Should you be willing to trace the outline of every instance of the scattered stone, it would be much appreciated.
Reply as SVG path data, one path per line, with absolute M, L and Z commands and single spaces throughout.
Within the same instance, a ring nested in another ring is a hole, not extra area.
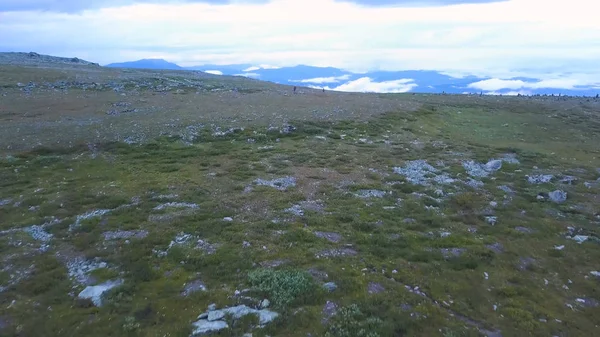
M 600 278 L 600 271 L 592 271 L 589 273 L 593 276 Z
M 499 254 L 503 253 L 504 252 L 504 248 L 502 244 L 497 242 L 497 243 L 486 245 L 486 247 L 494 252 L 494 253 Z
M 440 251 L 444 257 L 446 259 L 447 259 L 460 256 L 467 251 L 465 248 L 441 248 Z
M 260 308 L 263 309 L 268 308 L 270 305 L 270 301 L 267 299 L 263 299 L 263 301 L 261 301 Z
M 555 177 L 552 175 L 535 175 L 531 176 L 527 176 L 528 182 L 532 184 L 536 184 L 549 183 Z
M 498 186 L 498 190 L 499 189 L 503 191 L 508 194 L 514 194 L 514 192 L 509 186 L 503 185 L 502 186 Z
M 559 245 L 561 246 L 555 245 L 554 248 L 556 250 L 562 250 L 566 247 L 563 245 Z
M 319 270 L 315 268 L 310 268 L 309 270 L 308 268 L 308 273 L 314 278 L 319 281 L 323 282 L 328 279 L 328 275 L 326 272 Z
M 407 162 L 404 167 L 394 167 L 393 169 L 394 173 L 401 175 L 405 177 L 407 181 L 415 185 L 421 185 L 426 186 L 430 185 L 430 181 L 436 178 L 438 179 L 434 180 L 438 183 L 447 184 L 452 184 L 455 180 L 444 174 L 441 178 L 437 178 L 437 174 L 436 173 L 440 171 L 429 164 L 424 160 L 416 160 Z
M 555 203 L 564 203 L 567 199 L 567 192 L 565 192 L 561 190 L 556 190 L 554 191 L 549 193 L 548 195 L 551 201 L 552 201 Z
M 107 209 L 100 209 L 98 210 L 90 211 L 90 212 L 83 214 L 77 216 L 74 224 L 70 225 L 69 230 L 71 231 L 80 226 L 82 221 L 92 218 L 96 217 L 100 217 L 112 211 L 113 210 Z
M 336 303 L 328 300 L 324 306 L 322 310 L 322 314 L 323 318 L 322 317 L 322 322 L 325 323 L 332 317 L 337 313 L 339 307 Z
M 211 244 L 208 242 L 204 240 L 200 239 L 198 239 L 196 243 L 196 247 L 194 248 L 198 249 L 203 250 L 205 253 L 210 255 L 215 253 L 217 249 L 222 245 L 218 244 Z
M 197 209 L 200 207 L 196 204 L 190 203 L 170 202 L 171 203 L 167 203 L 159 205 L 155 207 L 154 206 L 154 210 L 162 210 L 168 208 L 184 208 Z
M 487 216 L 486 215 L 485 220 L 488 224 L 492 225 L 492 226 L 496 224 L 498 219 L 497 218 L 496 216 Z
M 43 226 L 35 225 L 22 229 L 27 233 L 30 234 L 33 239 L 38 241 L 47 242 L 51 240 L 53 236 L 53 235 L 45 231 Z
M 440 232 L 440 237 L 443 238 L 450 236 L 453 233 L 449 232 Z
M 560 183 L 571 185 L 578 180 L 578 178 L 573 176 L 563 176 L 560 181 Z
M 383 198 L 388 192 L 383 191 L 379 190 L 359 190 L 354 195 L 360 198 Z
M 225 312 L 218 310 L 212 310 L 214 311 L 209 311 L 208 314 L 207 320 L 210 321 L 215 321 L 220 320 L 225 317 Z
M 521 226 L 518 226 L 514 228 L 515 230 L 520 232 L 523 233 L 529 234 L 533 232 L 534 231 L 529 228 Z
M 476 180 L 468 176 L 467 181 L 465 181 L 465 184 L 475 189 L 481 188 L 485 185 L 482 181 Z
M 470 161 L 466 161 L 462 163 L 463 167 L 467 172 L 467 174 L 473 177 L 483 178 L 488 177 L 491 173 L 496 171 L 500 169 L 502 165 L 502 161 L 498 160 L 492 160 L 485 164 L 478 163 L 472 160 Z
M 526 270 L 536 262 L 536 260 L 530 257 L 521 257 L 520 256 L 519 261 L 517 266 L 519 270 L 524 271 Z
M 579 244 L 581 244 L 589 239 L 589 236 L 583 235 L 576 235 L 571 238 L 571 239 L 575 241 Z
M 181 295 L 186 297 L 192 294 L 201 291 L 203 292 L 208 290 L 207 289 L 205 285 L 202 281 L 198 279 L 188 283 L 186 283 L 182 292 Z
M 316 258 L 333 258 L 338 257 L 353 256 L 357 255 L 357 253 L 354 249 L 348 248 L 333 248 L 335 249 L 330 249 L 322 251 L 316 254 Z
M 331 242 L 336 243 L 340 242 L 342 238 L 342 237 L 340 234 L 332 232 L 317 232 L 319 231 L 313 233 L 320 238 L 324 238 Z
M 105 232 L 103 233 L 104 239 L 105 240 L 131 239 L 135 238 L 136 239 L 142 239 L 148 236 L 149 232 L 146 230 L 131 230 L 129 231 L 111 231 Z
M 251 244 L 249 242 L 245 241 L 244 241 L 242 245 L 244 247 L 242 248 L 247 248 L 251 247 Z
M 488 172 L 497 171 L 501 169 L 502 165 L 502 160 L 492 160 L 485 164 L 485 168 Z
M 323 283 L 323 288 L 329 292 L 332 292 L 336 290 L 337 289 L 337 285 L 333 282 L 329 282 L 324 284 Z
M 11 199 L 2 199 L 4 200 L 0 200 L 0 207 L 3 206 L 9 205 L 12 201 Z
M 591 308 L 595 308 L 600 306 L 600 302 L 592 298 L 577 298 L 576 301 L 579 305 L 584 307 Z
M 71 259 L 67 260 L 66 265 L 69 277 L 76 282 L 81 285 L 89 285 L 90 281 L 89 274 L 93 271 L 98 269 L 107 268 L 107 264 L 98 260 L 90 261 L 81 256 Z
M 416 220 L 412 218 L 405 218 L 404 220 L 403 218 L 403 223 L 409 224 L 416 223 Z
M 210 321 L 203 319 L 201 319 L 191 324 L 194 328 L 192 335 L 193 336 L 203 335 L 225 329 L 229 327 L 227 323 L 223 321 Z
M 284 178 L 279 178 L 271 180 L 256 179 L 254 182 L 256 185 L 263 186 L 268 186 L 276 189 L 282 191 L 286 190 L 291 187 L 295 187 L 296 185 L 296 178 L 292 177 L 282 177 Z
M 223 221 L 228 222 L 232 222 L 233 220 L 233 218 L 231 217 L 225 217 L 224 216 Z
M 296 216 L 304 216 L 304 212 L 300 205 L 293 205 L 293 206 L 287 209 L 285 209 L 285 212 L 290 213 Z
M 282 265 L 287 263 L 289 261 L 285 260 L 274 260 L 270 261 L 265 261 L 260 263 L 261 266 L 267 268 L 274 268 Z
M 513 153 L 506 153 L 508 154 L 504 154 L 500 159 L 504 162 L 511 164 L 520 164 L 520 162 L 517 158 L 517 155 Z
M 381 284 L 373 282 L 370 282 L 367 287 L 367 290 L 369 294 L 377 294 L 382 292 L 386 290 L 385 289 Z
M 90 299 L 98 307 L 102 305 L 102 299 L 101 297 L 105 292 L 123 284 L 123 280 L 114 280 L 112 281 L 108 281 L 98 285 L 94 286 L 87 286 L 84 290 L 79 293 L 78 297 L 82 299 Z

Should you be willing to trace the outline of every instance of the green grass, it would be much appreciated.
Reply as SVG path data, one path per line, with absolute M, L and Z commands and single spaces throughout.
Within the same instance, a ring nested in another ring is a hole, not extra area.
M 597 279 L 590 275 L 600 257 L 597 241 L 580 244 L 564 238 L 570 225 L 593 237 L 599 237 L 596 218 L 600 189 L 583 187 L 583 182 L 598 179 L 600 132 L 595 121 L 598 109 L 590 116 L 573 107 L 567 115 L 551 102 L 454 96 L 384 95 L 384 100 L 421 109 L 399 109 L 358 120 L 288 120 L 298 130 L 285 135 L 257 123 L 223 137 L 213 136 L 210 129 L 203 129 L 191 142 L 168 136 L 153 138 L 141 146 L 109 141 L 96 143 L 95 158 L 87 147 L 47 146 L 33 150 L 15 151 L 11 160 L 0 160 L 0 200 L 12 199 L 0 209 L 0 231 L 47 223 L 53 216 L 63 221 L 46 229 L 53 236 L 47 252 L 38 251 L 41 244 L 22 231 L 0 235 L 0 254 L 11 269 L 1 272 L 0 315 L 14 323 L 0 334 L 32 336 L 62 336 L 66 334 L 92 336 L 189 336 L 192 322 L 213 302 L 220 308 L 239 303 L 234 291 L 248 288 L 255 300 L 269 299 L 281 318 L 259 330 L 253 318 L 230 322 L 231 328 L 220 335 L 236 337 L 252 330 L 255 335 L 294 336 L 479 336 L 478 329 L 501 330 L 504 336 L 595 335 L 600 309 L 579 307 L 575 298 L 600 298 Z M 467 177 L 460 160 L 484 161 L 514 152 L 522 164 L 504 164 L 501 170 L 481 180 L 485 185 L 477 190 L 460 182 L 446 186 L 414 186 L 391 170 L 419 158 L 433 165 L 443 160 L 446 173 L 463 182 Z M 122 277 L 124 284 L 106 294 L 102 308 L 72 297 L 85 287 L 69 279 L 64 260 L 73 255 L 106 262 L 109 267 L 90 272 L 97 283 Z M 525 177 L 536 172 L 575 175 L 580 180 L 573 186 L 556 182 L 531 186 Z M 298 184 L 284 191 L 253 185 L 253 180 L 295 176 Z M 104 231 L 147 229 L 148 237 L 104 241 Z M 537 194 L 563 188 L 569 195 L 567 203 L 559 205 L 536 200 Z M 305 209 L 302 216 L 284 211 L 306 200 L 320 200 L 324 209 Z M 170 248 L 166 257 L 158 256 L 181 231 L 194 236 L 191 242 Z M 68 230 L 78 216 L 99 209 L 112 210 L 103 216 L 82 220 L 79 228 Z M 322 325 L 322 308 L 328 300 L 339 304 L 338 313 Z M 208 291 L 181 296 L 185 284 L 200 279 Z M 391 192 L 381 198 L 358 198 L 353 194 L 362 188 Z M 197 204 L 198 209 L 153 209 L 167 201 Z M 340 234 L 338 243 L 316 236 L 315 231 Z M 195 248 L 199 239 L 218 247 L 211 253 Z M 354 255 L 323 257 L 323 252 L 354 250 Z M 384 292 L 370 295 L 367 290 L 371 281 L 382 285 Z M 493 212 L 499 221 L 494 227 L 484 221 L 495 201 Z M 460 255 L 444 257 L 442 249 L 464 248 Z M 338 288 L 330 293 L 322 289 L 321 282 L 335 282 Z M 32 265 L 31 272 L 12 284 L 10 274 L 24 273 Z M 509 196 L 496 187 L 509 185 L 516 193 Z M 519 264 L 526 256 L 536 261 L 523 269 Z M 409 292 L 405 286 L 418 287 L 427 297 Z M 327 277 L 313 279 L 308 270 L 326 273 Z M 242 95 L 260 95 L 256 88 L 248 88 Z M 489 245 L 500 243 L 503 251 L 495 252 Z M 157 195 L 177 195 L 170 199 L 158 200 Z M 372 140 L 374 144 L 361 144 L 360 137 Z M 519 227 L 528 227 L 532 233 L 520 233 Z M 313 136 L 327 136 L 326 142 Z

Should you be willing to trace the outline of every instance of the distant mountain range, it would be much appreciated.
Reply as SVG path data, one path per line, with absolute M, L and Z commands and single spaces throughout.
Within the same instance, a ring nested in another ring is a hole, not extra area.
M 160 59 L 145 59 L 137 61 L 109 64 L 105 67 L 148 69 L 183 70 L 202 71 L 218 75 L 244 76 L 257 79 L 281 84 L 319 88 L 330 90 L 365 92 L 410 92 L 433 93 L 450 93 L 454 94 L 475 93 L 510 95 L 558 95 L 581 96 L 596 96 L 600 91 L 600 84 L 585 86 L 573 86 L 569 83 L 563 84 L 558 80 L 546 81 L 534 78 L 517 77 L 502 79 L 472 76 L 456 77 L 439 72 L 430 70 L 382 71 L 373 71 L 365 73 L 355 73 L 332 67 L 318 67 L 303 65 L 279 68 L 246 64 L 222 65 L 205 65 L 190 67 L 182 67 L 176 64 Z

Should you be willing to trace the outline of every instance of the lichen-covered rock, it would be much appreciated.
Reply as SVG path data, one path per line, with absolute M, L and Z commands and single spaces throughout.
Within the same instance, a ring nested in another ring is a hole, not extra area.
M 98 285 L 92 286 L 87 286 L 84 290 L 79 293 L 78 297 L 82 299 L 89 299 L 97 306 L 102 306 L 102 294 L 114 288 L 123 284 L 123 280 L 111 280 L 113 281 L 108 281 Z
M 567 199 L 567 192 L 560 190 L 556 190 L 549 193 L 548 196 L 551 201 L 555 203 L 564 203 Z

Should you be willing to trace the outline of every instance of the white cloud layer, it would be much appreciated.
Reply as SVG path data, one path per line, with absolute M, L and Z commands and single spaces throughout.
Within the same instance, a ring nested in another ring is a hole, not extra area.
M 338 67 L 354 71 L 376 70 L 429 69 L 507 78 L 507 74 L 519 73 L 528 76 L 533 73 L 550 80 L 558 73 L 600 74 L 600 21 L 597 16 L 596 0 L 572 0 L 568 2 L 540 0 L 510 0 L 501 2 L 430 7 L 411 6 L 407 7 L 365 7 L 349 2 L 337 2 L 333 0 L 273 0 L 266 3 L 234 3 L 225 5 L 183 2 L 156 4 L 133 4 L 117 7 L 98 8 L 72 13 L 29 11 L 0 12 L 0 51 L 33 51 L 61 56 L 75 56 L 104 64 L 146 58 L 161 58 L 186 66 L 205 64 L 267 64 L 273 66 L 289 66 L 300 64 Z
M 507 80 L 495 78 L 480 81 L 469 84 L 468 87 L 480 90 L 491 91 L 495 91 L 503 89 L 519 90 L 520 89 L 574 89 L 578 86 L 595 87 L 600 87 L 600 79 L 591 80 L 591 79 L 586 80 L 585 75 L 581 75 L 581 76 L 561 78 L 551 78 L 533 82 L 520 80 Z
M 215 75 L 223 75 L 223 72 L 218 70 L 206 70 L 203 72 Z
M 351 81 L 333 88 L 326 86 L 325 89 L 329 90 L 351 92 L 361 92 L 384 93 L 404 93 L 410 91 L 417 86 L 412 79 L 403 79 L 390 81 L 374 82 L 370 77 L 364 77 L 356 80 Z
M 351 75 L 341 75 L 343 76 L 331 77 L 323 77 L 307 79 L 299 80 L 295 80 L 292 82 L 307 83 L 315 84 L 334 83 L 339 83 L 340 81 L 344 81 L 349 79 Z

